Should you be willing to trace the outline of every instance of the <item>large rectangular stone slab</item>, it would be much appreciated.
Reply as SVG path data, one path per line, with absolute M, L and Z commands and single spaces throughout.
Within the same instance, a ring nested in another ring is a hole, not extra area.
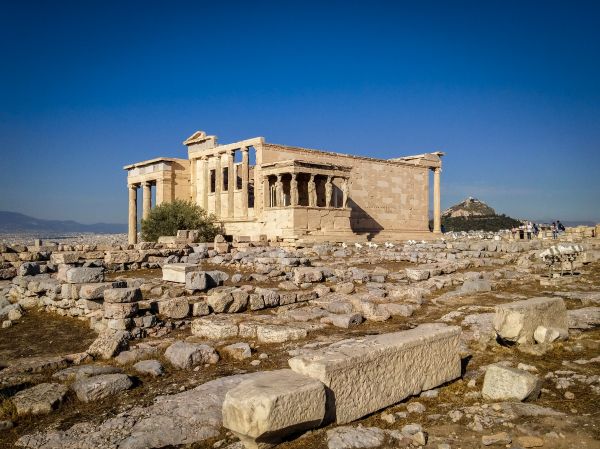
M 168 281 L 185 284 L 186 280 L 186 274 L 191 272 L 198 271 L 202 268 L 197 265 L 193 264 L 181 263 L 174 263 L 172 264 L 164 264 L 162 268 L 162 278 L 164 281 Z
M 104 279 L 104 268 L 100 267 L 75 267 L 69 268 L 66 272 L 66 281 L 69 283 L 91 283 L 102 282 Z
M 505 341 L 514 342 L 521 344 L 534 342 L 534 333 L 538 326 L 543 326 L 549 329 L 552 328 L 558 330 L 561 334 L 568 335 L 568 323 L 566 307 L 562 298 L 554 297 L 539 297 L 496 306 L 493 324 L 495 330 L 499 337 Z
M 259 376 L 242 382 L 227 392 L 223 405 L 223 426 L 233 431 L 248 449 L 267 448 L 278 443 L 288 435 L 319 426 L 325 416 L 326 394 L 324 385 L 316 379 L 296 373 L 288 369 L 264 372 Z
M 318 379 L 328 387 L 327 410 L 328 418 L 341 424 L 350 422 L 388 406 L 399 402 L 407 397 L 435 387 L 461 376 L 461 358 L 459 352 L 460 327 L 437 324 L 427 324 L 411 330 L 343 341 L 322 349 L 290 359 L 289 364 L 294 371 Z

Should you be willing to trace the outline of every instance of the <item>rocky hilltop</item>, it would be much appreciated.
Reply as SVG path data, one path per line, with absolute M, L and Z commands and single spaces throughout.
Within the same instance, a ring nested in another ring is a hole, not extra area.
M 444 211 L 442 215 L 444 217 L 473 217 L 492 216 L 496 216 L 496 211 L 481 200 L 471 197 L 470 197 Z
M 498 215 L 494 209 L 481 200 L 469 196 L 468 198 L 444 211 L 442 215 L 442 223 L 446 231 L 462 231 L 479 230 L 496 232 L 502 229 L 508 229 L 521 225 L 520 221 L 507 216 L 503 214 Z

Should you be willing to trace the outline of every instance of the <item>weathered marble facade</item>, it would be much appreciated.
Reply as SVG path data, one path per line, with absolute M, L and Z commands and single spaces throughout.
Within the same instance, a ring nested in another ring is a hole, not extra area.
M 129 242 L 137 242 L 137 188 L 143 188 L 143 217 L 151 210 L 152 186 L 156 189 L 156 204 L 177 199 L 192 200 L 222 221 L 227 234 L 252 237 L 261 235 L 293 241 L 380 239 L 426 238 L 432 234 L 429 228 L 429 173 L 433 171 L 434 233 L 440 233 L 440 177 L 443 153 L 438 152 L 385 160 L 267 143 L 262 136 L 220 146 L 216 137 L 198 131 L 184 142 L 188 149 L 188 159 L 158 158 L 125 166 L 129 191 Z

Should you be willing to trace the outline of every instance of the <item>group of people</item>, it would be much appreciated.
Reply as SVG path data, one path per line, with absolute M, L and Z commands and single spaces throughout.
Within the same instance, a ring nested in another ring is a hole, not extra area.
M 558 220 L 552 223 L 552 225 L 551 230 L 552 228 L 553 239 L 557 239 L 559 233 L 565 232 L 565 226 Z
M 513 236 L 518 233 L 523 233 L 523 239 L 531 240 L 533 237 L 537 237 L 541 228 L 547 227 L 530 221 L 527 221 L 522 225 L 517 228 L 512 229 Z M 553 239 L 557 239 L 559 234 L 565 231 L 565 226 L 558 220 L 553 222 L 550 228 L 552 232 Z

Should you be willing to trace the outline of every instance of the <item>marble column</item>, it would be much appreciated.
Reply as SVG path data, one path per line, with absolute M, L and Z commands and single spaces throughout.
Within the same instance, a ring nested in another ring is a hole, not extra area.
M 147 181 L 146 180 L 143 184 L 143 219 L 147 219 L 150 213 L 151 209 L 151 182 Z
M 248 147 L 242 147 L 242 171 L 241 178 L 242 176 L 241 203 L 241 209 L 242 217 L 247 218 L 248 216 L 248 200 L 249 202 L 248 193 L 249 171 L 249 151 Z
M 133 184 L 128 186 L 129 192 L 129 204 L 128 237 L 128 244 L 137 244 L 137 185 Z
M 197 186 L 198 181 L 197 176 L 197 159 L 190 159 L 190 198 L 193 204 L 198 204 L 197 194 L 198 190 L 198 184 Z
M 204 210 L 208 210 L 208 195 L 210 187 L 210 183 L 207 157 L 203 155 L 200 159 L 200 173 L 201 195 L 200 193 L 201 206 Z
M 331 207 L 332 197 L 333 188 L 332 181 L 332 177 L 328 175 L 327 180 L 325 185 L 326 201 L 326 207 Z
M 296 177 L 298 176 L 294 173 L 291 174 L 290 189 L 290 205 L 293 206 L 297 206 L 298 204 L 298 183 Z
M 234 150 L 227 151 L 228 173 L 227 185 L 228 195 L 228 201 L 227 216 L 231 219 L 234 215 L 234 187 L 235 183 L 234 162 Z
M 215 214 L 217 218 L 221 218 L 221 192 L 222 180 L 221 157 L 221 153 L 215 154 L 215 189 L 214 196 Z
M 441 233 L 441 201 L 440 182 L 440 178 L 441 168 L 434 168 L 434 217 L 433 232 L 437 233 Z

